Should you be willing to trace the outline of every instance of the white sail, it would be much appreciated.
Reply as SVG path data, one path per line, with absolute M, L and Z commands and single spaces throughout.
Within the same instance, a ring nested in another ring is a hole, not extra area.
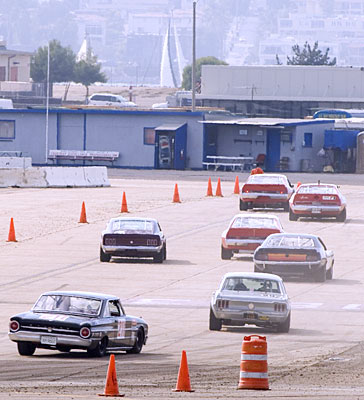
M 165 87 L 175 87 L 172 70 L 171 69 L 171 64 L 169 52 L 169 38 L 170 30 L 168 26 L 167 31 L 164 40 L 162 54 L 160 69 L 160 86 Z
M 176 49 L 177 56 L 178 70 L 179 82 L 181 85 L 183 78 L 183 71 L 187 63 L 186 59 L 184 57 L 180 41 L 178 37 L 175 23 L 173 24 L 174 30 L 175 45 Z
M 79 52 L 78 52 L 76 57 L 76 61 L 85 60 L 86 60 L 87 56 L 87 52 L 88 46 L 87 38 L 85 37 L 81 45 Z

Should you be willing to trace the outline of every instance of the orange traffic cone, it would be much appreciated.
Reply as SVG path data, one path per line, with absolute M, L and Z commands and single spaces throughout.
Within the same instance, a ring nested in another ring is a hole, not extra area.
M 240 194 L 239 180 L 238 176 L 236 176 L 234 190 L 234 194 Z
M 173 198 L 173 202 L 175 203 L 179 203 L 181 202 L 180 199 L 178 190 L 178 186 L 176 182 L 175 186 Z
M 88 223 L 86 216 L 85 202 L 83 202 L 82 205 L 81 213 L 79 223 Z
M 127 204 L 125 192 L 123 192 L 122 203 L 121 209 L 121 213 L 128 213 L 128 209 Z
M 296 185 L 296 188 L 299 188 L 301 186 L 301 182 L 299 180 Z
M 186 351 L 184 350 L 183 349 L 182 353 L 178 376 L 176 387 L 173 391 L 178 392 L 193 392 L 195 391 L 191 389 L 189 373 L 187 361 Z
M 106 381 L 104 394 L 99 394 L 99 396 L 112 397 L 122 397 L 126 396 L 124 394 L 120 394 L 119 391 L 116 372 L 115 363 L 115 358 L 114 354 L 111 354 L 110 357 Z
M 219 177 L 218 180 L 217 185 L 216 192 L 215 196 L 223 197 L 221 187 L 221 182 Z
M 15 234 L 14 223 L 13 218 L 11 218 L 10 222 L 10 226 L 9 231 L 8 238 L 7 242 L 17 242 Z
M 212 186 L 211 182 L 211 178 L 209 176 L 208 185 L 207 192 L 206 196 L 213 196 Z

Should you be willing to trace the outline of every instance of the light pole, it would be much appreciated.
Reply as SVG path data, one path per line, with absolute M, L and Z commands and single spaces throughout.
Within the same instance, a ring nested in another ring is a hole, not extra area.
M 47 51 L 47 80 L 46 91 L 47 89 L 46 98 L 46 117 L 45 146 L 45 163 L 48 164 L 48 150 L 49 120 L 49 95 L 50 81 L 49 83 L 50 75 L 50 45 L 48 40 Z
M 193 17 L 192 38 L 192 112 L 194 112 L 196 107 L 195 106 L 195 100 L 196 80 L 196 5 L 197 1 L 193 0 Z

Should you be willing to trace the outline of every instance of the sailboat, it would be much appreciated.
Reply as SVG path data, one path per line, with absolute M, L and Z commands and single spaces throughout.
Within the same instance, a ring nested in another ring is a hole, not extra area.
M 163 45 L 161 61 L 160 70 L 160 86 L 169 87 L 179 87 L 182 81 L 183 70 L 187 63 L 183 55 L 182 49 L 177 33 L 176 27 L 173 21 L 173 26 L 174 48 L 172 46 L 171 40 L 172 36 L 171 19 L 168 24 L 167 30 L 164 38 Z M 177 64 L 178 69 L 177 74 L 174 70 L 172 51 L 176 52 Z

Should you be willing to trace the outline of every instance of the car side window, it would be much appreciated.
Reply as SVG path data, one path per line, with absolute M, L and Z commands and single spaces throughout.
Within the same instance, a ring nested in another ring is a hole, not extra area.
M 112 300 L 108 302 L 108 304 L 109 316 L 116 317 L 121 315 L 120 309 L 118 301 L 114 300 Z

